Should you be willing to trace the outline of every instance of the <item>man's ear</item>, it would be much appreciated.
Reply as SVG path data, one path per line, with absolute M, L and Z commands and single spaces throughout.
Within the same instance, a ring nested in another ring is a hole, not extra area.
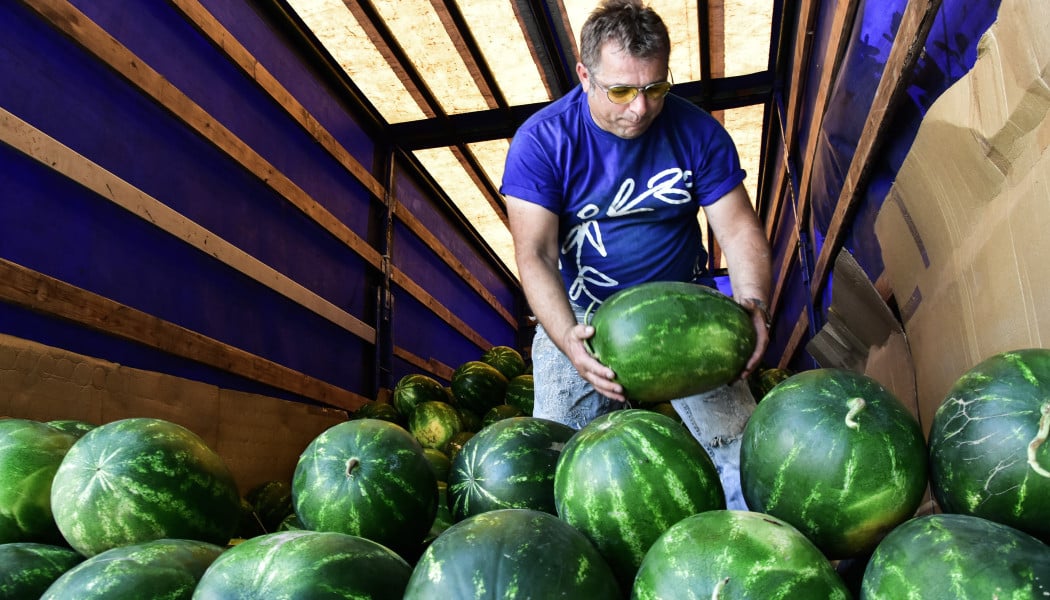
M 590 88 L 589 81 L 589 73 L 586 67 L 579 61 L 576 65 L 576 72 L 581 84 L 586 88 Z

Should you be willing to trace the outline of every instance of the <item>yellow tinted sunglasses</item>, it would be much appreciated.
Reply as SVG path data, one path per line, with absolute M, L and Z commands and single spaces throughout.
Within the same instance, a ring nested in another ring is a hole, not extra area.
M 632 86 L 623 84 L 619 84 L 608 86 L 604 86 L 592 77 L 592 81 L 600 88 L 605 91 L 607 96 L 610 101 L 616 104 L 626 104 L 631 102 L 637 97 L 639 93 L 644 93 L 647 99 L 651 101 L 657 101 L 663 99 L 669 92 L 672 86 L 672 82 L 666 81 L 656 82 L 643 86 Z

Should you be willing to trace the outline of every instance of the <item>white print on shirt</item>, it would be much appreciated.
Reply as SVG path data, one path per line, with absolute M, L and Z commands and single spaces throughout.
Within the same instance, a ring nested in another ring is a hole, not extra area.
M 608 256 L 599 221 L 595 220 L 603 208 L 592 203 L 581 208 L 575 215 L 582 221 L 568 232 L 561 249 L 562 256 L 573 255 L 577 275 L 568 290 L 569 298 L 578 305 L 602 302 L 590 291 L 588 286 L 606 288 L 617 286 L 619 282 L 591 266 L 582 263 L 583 252 L 586 244 L 604 258 Z M 635 213 L 655 210 L 653 206 L 639 206 L 649 197 L 667 204 L 675 205 L 687 203 L 692 200 L 692 172 L 678 168 L 671 168 L 658 173 L 648 180 L 646 189 L 636 197 L 630 197 L 635 189 L 635 181 L 631 178 L 625 179 L 607 210 L 606 215 L 610 217 L 621 217 Z M 588 300 L 580 301 L 585 295 Z

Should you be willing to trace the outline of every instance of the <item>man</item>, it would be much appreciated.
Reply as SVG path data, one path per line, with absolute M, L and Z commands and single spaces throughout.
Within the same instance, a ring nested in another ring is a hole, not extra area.
M 584 344 L 594 329 L 581 323 L 584 311 L 619 290 L 648 281 L 692 281 L 706 259 L 696 214 L 701 207 L 726 256 L 734 298 L 752 313 L 758 342 L 740 380 L 757 366 L 768 344 L 766 304 L 770 286 L 770 249 L 742 184 L 744 177 L 733 141 L 716 120 L 684 99 L 669 94 L 669 35 L 659 15 L 636 0 L 607 0 L 590 15 L 581 32 L 581 61 L 576 67 L 581 86 L 533 115 L 517 132 L 509 150 L 501 192 L 505 195 L 518 268 L 527 300 L 539 322 L 532 350 L 536 394 L 534 416 L 555 420 L 577 428 L 628 401 L 611 370 L 589 354 Z M 745 508 L 739 489 L 739 436 L 755 403 L 743 381 L 706 395 L 673 401 L 676 410 L 718 465 L 730 508 Z

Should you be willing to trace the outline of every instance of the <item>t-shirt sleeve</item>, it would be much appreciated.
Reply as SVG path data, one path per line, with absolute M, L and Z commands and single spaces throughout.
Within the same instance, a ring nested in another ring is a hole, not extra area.
M 512 196 L 544 207 L 555 212 L 562 201 L 562 190 L 558 183 L 560 179 L 556 174 L 551 158 L 550 142 L 544 144 L 539 138 L 536 129 L 520 129 L 513 138 L 507 155 L 500 193 L 506 196 Z
M 746 174 L 740 163 L 738 152 L 730 135 L 718 122 L 708 116 L 710 120 L 704 140 L 704 147 L 701 156 L 700 167 L 695 175 L 695 192 L 700 206 L 707 206 L 722 198 L 744 181 Z

